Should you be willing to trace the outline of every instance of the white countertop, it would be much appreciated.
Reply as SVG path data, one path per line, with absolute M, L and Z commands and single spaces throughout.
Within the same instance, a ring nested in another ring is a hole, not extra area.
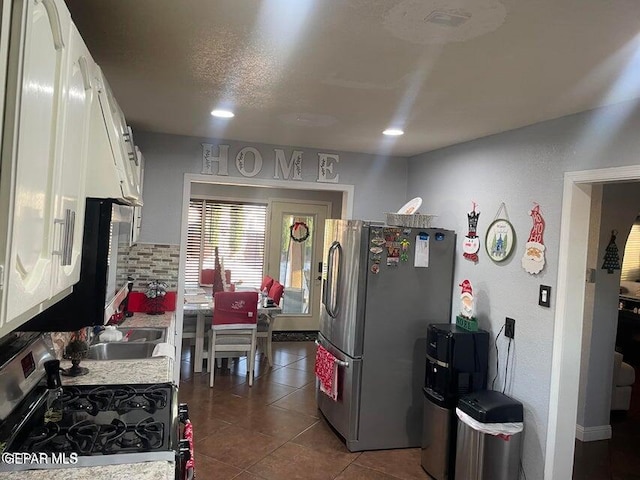
M 144 463 L 100 466 L 71 468 L 19 471 L 14 472 L 0 473 L 0 479 L 41 480 L 41 479 L 52 480 L 110 480 L 158 480 L 162 479 L 173 480 L 175 477 L 175 468 L 173 463 L 161 461 L 145 462 Z

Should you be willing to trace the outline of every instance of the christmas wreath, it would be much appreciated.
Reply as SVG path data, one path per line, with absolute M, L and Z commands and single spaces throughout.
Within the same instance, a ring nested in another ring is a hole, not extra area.
M 310 234 L 310 230 L 307 224 L 303 222 L 294 222 L 290 227 L 290 238 L 296 242 L 303 242 L 308 239 Z

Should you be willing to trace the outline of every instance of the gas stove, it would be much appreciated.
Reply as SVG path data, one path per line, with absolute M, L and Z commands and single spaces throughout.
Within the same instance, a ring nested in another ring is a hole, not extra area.
M 0 368 L 0 401 L 23 392 L 14 407 L 6 416 L 0 425 L 0 452 L 5 453 L 30 453 L 46 459 L 67 458 L 66 462 L 30 462 L 0 463 L 0 472 L 40 468 L 105 465 L 161 460 L 177 463 L 178 471 L 185 462 L 184 456 L 188 446 L 181 438 L 180 417 L 186 418 L 186 406 L 178 406 L 176 387 L 170 383 L 125 385 L 96 385 L 62 386 L 62 418 L 54 423 L 45 417 L 48 391 L 40 380 L 34 387 L 24 392 L 24 382 L 29 383 L 32 375 L 43 377 L 43 363 L 51 357 L 40 336 L 33 344 L 22 350 Z M 18 378 L 11 371 L 21 373 Z M 15 367 L 16 361 L 21 367 Z

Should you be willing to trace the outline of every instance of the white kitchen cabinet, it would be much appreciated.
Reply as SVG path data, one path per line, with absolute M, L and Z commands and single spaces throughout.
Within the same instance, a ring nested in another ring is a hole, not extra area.
M 54 222 L 58 228 L 54 236 L 55 249 L 60 260 L 54 262 L 53 283 L 55 291 L 63 291 L 79 281 L 80 273 L 83 234 L 83 224 L 85 208 L 85 184 L 89 118 L 93 93 L 90 76 L 90 69 L 93 62 L 90 54 L 76 27 L 71 24 L 68 46 L 68 60 L 66 64 L 66 79 L 62 105 L 62 121 L 59 129 L 57 158 L 60 159 L 54 204 Z
M 9 45 L 4 124 L 2 134 L 0 196 L 0 274 L 2 301 L 0 305 L 0 336 L 4 335 L 71 292 L 71 285 L 77 281 L 79 273 L 84 212 L 84 167 L 86 156 L 86 122 L 91 96 L 87 81 L 91 59 L 73 24 L 63 0 L 19 0 L 13 2 Z
M 126 124 L 123 113 L 114 97 L 111 89 L 100 68 L 96 66 L 92 78 L 95 85 L 98 100 L 92 108 L 90 131 L 91 156 L 87 178 L 87 196 L 99 198 L 114 198 L 131 205 L 142 205 L 136 157 L 131 130 Z
M 132 244 L 137 243 L 139 239 L 140 231 L 141 233 L 142 211 L 142 206 L 135 206 L 133 214 L 132 230 Z M 136 171 L 138 176 L 138 183 L 140 187 L 140 192 L 141 198 L 143 191 L 144 169 L 144 157 L 139 149 L 136 145 L 135 149 L 138 162 L 136 166 L 137 167 Z

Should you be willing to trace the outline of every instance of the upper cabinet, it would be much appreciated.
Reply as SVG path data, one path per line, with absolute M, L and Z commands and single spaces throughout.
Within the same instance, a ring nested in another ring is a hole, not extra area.
M 64 141 L 76 142 L 75 133 L 65 128 L 66 116 L 86 115 L 84 105 L 67 109 L 65 105 L 75 90 L 74 78 L 70 78 L 71 21 L 63 0 L 13 1 L 11 37 L 9 42 L 5 108 L 2 143 L 1 229 L 2 302 L 0 309 L 0 334 L 11 330 L 69 292 L 79 273 L 79 252 L 74 250 L 79 240 L 74 228 L 76 216 L 83 213 L 84 156 L 81 151 L 71 152 L 77 145 L 67 148 Z M 71 165 L 67 166 L 63 155 L 68 155 Z
M 86 197 L 112 198 L 131 205 L 141 206 L 142 157 L 134 146 L 132 134 L 101 70 L 94 62 L 71 18 L 63 0 L 4 0 L 0 12 L 0 108 L 1 143 L 0 148 L 0 330 L 0 338 L 69 294 L 80 275 Z
M 54 288 L 58 291 L 63 291 L 79 281 L 83 238 L 83 226 L 85 207 L 85 182 L 88 146 L 89 118 L 94 94 L 90 79 L 90 71 L 93 61 L 76 27 L 71 24 L 68 45 L 68 55 L 65 71 L 65 88 L 62 105 L 62 120 L 59 124 L 57 157 L 61 163 L 56 170 L 58 177 L 54 200 L 54 223 L 60 227 L 54 240 L 57 244 L 56 255 L 62 258 L 60 262 L 53 262 L 57 269 L 54 273 Z
M 91 151 L 87 181 L 87 196 L 99 198 L 115 198 L 131 205 L 142 205 L 139 165 L 131 130 L 127 125 L 123 114 L 100 68 L 96 64 L 92 76 L 96 91 L 97 100 L 92 107 L 89 138 Z

